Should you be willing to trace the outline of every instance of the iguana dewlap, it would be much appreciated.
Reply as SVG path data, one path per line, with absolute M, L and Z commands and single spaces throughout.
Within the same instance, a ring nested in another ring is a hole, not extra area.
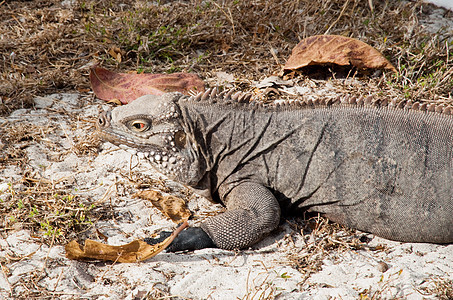
M 156 169 L 170 178 L 194 189 L 200 194 L 225 205 L 228 211 L 202 222 L 201 228 L 189 228 L 174 241 L 171 250 L 197 249 L 214 246 L 226 249 L 243 248 L 254 244 L 279 225 L 280 210 L 307 210 L 321 213 L 336 222 L 389 239 L 412 242 L 453 243 L 453 118 L 449 107 L 413 103 L 400 104 L 390 103 L 345 97 L 336 101 L 267 105 L 249 102 L 250 97 L 244 94 L 210 90 L 195 97 L 184 96 L 178 93 L 170 93 L 159 96 L 144 96 L 125 106 L 118 107 L 102 115 L 99 121 L 103 138 L 117 145 L 123 144 L 136 149 L 142 157 L 148 158 Z

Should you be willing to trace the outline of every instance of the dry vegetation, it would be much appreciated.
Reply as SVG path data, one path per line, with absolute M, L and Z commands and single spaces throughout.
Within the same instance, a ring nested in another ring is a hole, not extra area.
M 0 55 L 1 59 L 0 88 L 0 111 L 4 114 L 22 106 L 29 107 L 33 96 L 74 89 L 83 93 L 90 89 L 87 77 L 88 67 L 96 62 L 113 69 L 152 72 L 169 72 L 180 71 L 195 72 L 209 81 L 214 71 L 220 70 L 234 74 L 238 85 L 247 88 L 250 80 L 256 80 L 277 72 L 288 57 L 292 48 L 303 38 L 313 35 L 327 33 L 355 37 L 377 48 L 396 65 L 401 74 L 397 77 L 370 83 L 383 90 L 390 89 L 411 99 L 449 99 L 452 88 L 452 45 L 446 41 L 446 36 L 433 35 L 422 31 L 419 21 L 431 8 L 427 4 L 396 1 L 325 0 L 321 1 L 302 0 L 298 1 L 159 1 L 155 2 L 135 0 L 114 1 L 66 0 L 41 0 L 37 1 L 0 1 Z
M 0 167 L 4 168 L 10 165 L 16 165 L 20 167 L 21 180 L 9 182 L 7 190 L 2 195 L 0 199 L 0 226 L 3 231 L 16 230 L 24 228 L 29 229 L 35 237 L 48 243 L 63 242 L 65 237 L 69 238 L 76 232 L 81 232 L 86 230 L 92 222 L 89 217 L 93 217 L 90 211 L 96 206 L 89 203 L 85 198 L 83 202 L 74 193 L 73 183 L 67 178 L 63 178 L 57 181 L 52 181 L 42 176 L 41 171 L 48 166 L 41 166 L 41 170 L 37 170 L 30 166 L 26 148 L 35 143 L 45 143 L 48 149 L 47 153 L 51 161 L 61 161 L 64 156 L 71 152 L 77 155 L 85 155 L 97 152 L 98 140 L 92 135 L 88 135 L 82 140 L 74 139 L 71 149 L 62 152 L 58 143 L 47 138 L 48 134 L 57 130 L 50 126 L 40 126 L 26 122 L 5 122 L 0 128 L 1 143 Z M 102 216 L 98 215 L 97 219 Z
M 190 0 L 185 1 L 105 0 L 38 0 L 34 1 L 0 1 L 0 115 L 6 115 L 19 108 L 33 106 L 33 97 L 59 92 L 76 90 L 83 94 L 89 92 L 88 69 L 96 63 L 113 70 L 159 73 L 180 71 L 198 73 L 206 82 L 214 84 L 215 72 L 223 71 L 234 75 L 236 87 L 249 90 L 252 80 L 259 80 L 279 72 L 295 45 L 302 39 L 309 36 L 328 33 L 358 38 L 379 50 L 398 68 L 399 76 L 389 75 L 378 78 L 363 78 L 366 87 L 387 95 L 408 99 L 453 103 L 453 36 L 435 35 L 424 32 L 419 22 L 433 7 L 419 2 L 346 0 L 300 0 L 212 1 Z M 8 199 L 2 199 L 0 206 L 2 232 L 18 225 L 43 231 L 48 242 L 59 236 L 82 230 L 91 223 L 93 207 L 81 205 L 63 185 L 45 181 L 36 174 L 27 173 L 25 146 L 44 137 L 47 128 L 4 126 L 0 127 L 0 169 L 9 164 L 24 164 L 22 190 L 10 190 Z M 343 235 L 345 229 L 327 225 L 317 219 L 315 227 L 306 229 L 318 235 L 302 257 L 300 253 L 289 258 L 293 264 L 308 273 L 316 271 L 324 253 L 331 249 L 353 249 L 363 247 L 363 243 L 351 234 Z M 93 153 L 94 141 L 77 141 L 74 151 L 85 154 Z M 436 282 L 438 294 L 449 299 L 453 293 L 447 282 Z M 314 222 L 306 221 L 307 227 Z

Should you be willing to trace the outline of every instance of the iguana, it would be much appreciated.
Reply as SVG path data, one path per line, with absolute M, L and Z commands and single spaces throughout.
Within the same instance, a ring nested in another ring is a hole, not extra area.
M 399 103 L 360 97 L 345 96 L 329 100 L 285 102 L 265 105 L 252 100 L 249 94 L 229 91 L 219 92 L 215 88 L 195 96 L 187 96 L 177 93 L 167 93 L 160 96 L 146 95 L 129 104 L 103 113 L 98 121 L 103 139 L 118 145 L 126 145 L 136 149 L 140 157 L 146 157 L 158 171 L 172 179 L 194 189 L 199 194 L 226 207 L 226 212 L 209 218 L 199 227 L 188 228 L 177 237 L 170 247 L 170 251 L 191 250 L 212 247 L 231 249 L 245 248 L 259 241 L 279 225 L 281 210 L 304 210 L 321 213 L 332 221 L 389 239 L 410 242 L 453 243 L 453 108 L 448 106 L 407 102 Z M 157 240 L 147 239 L 150 244 Z

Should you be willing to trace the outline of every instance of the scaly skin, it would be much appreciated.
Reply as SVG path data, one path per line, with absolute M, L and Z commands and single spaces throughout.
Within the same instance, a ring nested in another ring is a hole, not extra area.
M 407 103 L 405 108 L 398 108 L 395 103 L 373 102 L 369 99 L 344 98 L 336 101 L 265 106 L 249 102 L 250 96 L 228 92 L 219 94 L 213 89 L 194 98 L 171 92 L 160 96 L 144 96 L 127 105 L 103 114 L 99 120 L 103 138 L 118 145 L 124 144 L 134 148 L 150 160 L 156 169 L 170 178 L 192 188 L 201 195 L 226 206 L 227 211 L 204 222 L 200 228 L 192 228 L 175 240 L 171 251 L 190 250 L 215 246 L 226 249 L 243 248 L 254 244 L 278 226 L 280 218 L 280 209 L 289 210 L 303 209 L 324 214 L 333 221 L 387 238 L 401 241 L 443 243 L 453 243 L 453 167 L 453 119 L 450 107 Z

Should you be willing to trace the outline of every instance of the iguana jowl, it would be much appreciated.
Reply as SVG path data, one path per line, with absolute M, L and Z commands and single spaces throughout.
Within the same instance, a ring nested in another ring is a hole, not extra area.
M 103 138 L 118 145 L 124 144 L 134 148 L 149 159 L 158 171 L 179 182 L 193 188 L 200 194 L 225 205 L 228 211 L 208 219 L 199 227 L 189 228 L 174 241 L 170 250 L 175 251 L 217 246 L 226 249 L 243 248 L 254 244 L 278 226 L 281 209 L 305 209 L 324 214 L 333 221 L 387 238 L 400 241 L 444 243 L 453 243 L 453 118 L 450 107 L 414 103 L 398 104 L 345 97 L 335 100 L 274 105 L 262 105 L 250 100 L 249 95 L 227 91 L 219 93 L 214 89 L 193 98 L 172 92 L 159 96 L 144 96 L 127 105 L 103 114 L 99 121 Z

